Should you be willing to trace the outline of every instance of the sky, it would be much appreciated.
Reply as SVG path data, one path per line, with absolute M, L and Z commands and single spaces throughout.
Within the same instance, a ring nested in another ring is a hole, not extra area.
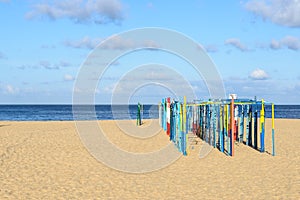
M 119 99 L 126 96 L 125 101 L 133 103 L 140 101 L 146 103 L 157 103 L 162 97 L 171 96 L 174 92 L 172 88 L 178 89 L 177 95 L 184 95 L 187 90 L 184 85 L 188 84 L 195 94 L 193 98 L 202 99 L 209 98 L 210 94 L 203 76 L 197 74 L 190 63 L 178 56 L 160 49 L 161 45 L 149 35 L 149 39 L 138 45 L 121 36 L 128 31 L 148 27 L 154 27 L 174 31 L 187 37 L 199 44 L 200 48 L 205 51 L 215 66 L 224 86 L 226 95 L 234 93 L 240 98 L 256 98 L 279 104 L 299 104 L 300 100 L 300 0 L 247 0 L 241 1 L 231 0 L 223 1 L 211 0 L 177 1 L 85 0 L 0 0 L 0 22 L 1 26 L 0 37 L 0 104 L 72 104 L 74 92 L 79 92 L 75 85 L 81 69 L 86 65 L 94 49 L 108 38 L 114 37 L 113 43 L 104 47 L 110 51 L 131 50 L 145 45 L 152 48 L 133 51 L 113 61 L 106 69 L 105 73 L 100 77 L 92 77 L 98 80 L 98 85 L 94 92 L 96 104 L 111 104 L 114 95 Z M 151 84 L 143 84 L 136 79 L 151 80 Z M 168 67 L 157 68 L 153 63 Z M 169 85 L 160 83 L 166 79 Z M 165 40 L 172 40 L 166 36 Z M 182 45 L 179 40 L 177 45 Z

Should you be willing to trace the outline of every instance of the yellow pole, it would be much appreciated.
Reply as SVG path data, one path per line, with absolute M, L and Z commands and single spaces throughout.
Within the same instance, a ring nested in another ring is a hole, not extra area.
M 184 96 L 183 112 L 183 131 L 186 131 L 186 96 Z
M 261 112 L 260 118 L 261 116 L 261 123 L 264 123 L 264 119 L 265 115 L 264 110 L 264 99 L 262 99 L 262 103 Z M 262 128 L 261 126 L 261 130 L 262 132 Z
M 264 104 L 264 99 L 262 99 L 262 104 L 260 116 L 260 121 L 261 125 L 260 128 L 261 134 L 260 132 L 261 139 L 260 137 L 261 142 L 260 140 L 261 144 L 261 152 L 264 152 L 265 151 L 264 136 L 265 132 L 264 128 L 265 124 L 265 119 Z
M 185 139 L 186 147 L 186 151 L 187 155 L 189 155 L 188 140 L 188 132 L 186 124 L 187 122 L 187 111 L 186 107 L 187 105 L 186 96 L 184 96 L 184 100 L 183 111 L 183 130 L 185 134 L 186 140 Z
M 272 129 L 276 128 L 275 127 L 274 118 L 274 103 L 272 103 Z

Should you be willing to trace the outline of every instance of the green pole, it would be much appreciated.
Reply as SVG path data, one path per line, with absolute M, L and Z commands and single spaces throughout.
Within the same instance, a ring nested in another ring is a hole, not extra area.
M 141 105 L 142 104 L 138 103 L 137 117 L 137 126 L 140 126 L 142 124 L 141 121 Z

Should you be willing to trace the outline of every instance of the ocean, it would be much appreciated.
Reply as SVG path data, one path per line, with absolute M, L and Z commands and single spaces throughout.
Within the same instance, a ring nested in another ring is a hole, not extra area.
M 72 105 L 0 105 L 0 121 L 70 121 L 74 120 L 73 118 Z M 95 107 L 96 115 L 97 119 L 101 120 L 122 119 L 136 119 L 137 113 L 137 105 L 117 105 L 113 107 L 113 110 L 111 105 L 96 105 Z M 300 119 L 300 105 L 275 105 L 275 118 L 283 118 Z M 143 105 L 143 109 L 142 116 L 143 119 L 154 119 L 158 118 L 158 105 Z M 89 111 L 85 110 L 83 106 L 79 114 L 81 120 L 89 120 Z M 271 117 L 271 107 L 267 105 L 266 108 L 266 117 L 269 118 Z
M 73 117 L 72 105 L 0 105 L 0 121 L 70 121 L 74 120 Z M 114 105 L 113 107 L 110 105 L 95 105 L 95 110 L 97 119 L 101 120 L 124 119 L 136 119 L 137 113 L 137 105 Z M 143 110 L 142 115 L 143 119 L 151 119 L 158 118 L 158 105 L 143 105 Z M 82 105 L 80 111 L 76 113 L 77 119 L 84 120 L 89 120 L 90 113 L 90 106 L 86 106 Z

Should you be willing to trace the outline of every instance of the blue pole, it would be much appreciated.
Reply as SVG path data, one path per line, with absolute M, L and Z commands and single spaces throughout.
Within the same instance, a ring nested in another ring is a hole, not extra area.
M 220 120 L 219 118 L 220 122 L 220 132 L 219 136 L 220 146 L 220 151 L 223 152 L 224 152 L 224 125 L 223 121 L 224 117 L 224 110 L 222 105 L 220 108 L 221 109 L 220 112 Z
M 249 120 L 250 118 L 249 125 L 249 129 L 248 144 L 250 146 L 252 146 L 252 135 L 253 129 L 252 128 L 253 118 L 252 120 L 253 114 L 253 108 L 251 104 L 250 106 L 250 110 L 249 111 L 250 115 Z
M 274 105 L 272 102 L 272 155 L 275 156 L 275 137 L 274 122 Z
M 258 125 L 257 127 L 258 119 L 257 121 L 258 117 L 257 104 L 255 104 L 254 107 L 255 112 L 254 113 L 254 143 L 253 148 L 256 149 L 257 149 L 257 131 Z
M 172 103 L 170 105 L 170 140 L 173 141 L 174 134 L 175 130 L 174 128 L 175 122 L 174 124 L 175 120 L 175 105 L 176 104 Z
M 248 147 L 249 143 L 249 138 L 248 140 L 249 135 L 249 131 L 250 117 L 249 118 L 250 114 L 249 109 L 249 105 L 246 105 L 247 118 L 246 129 L 246 144 Z
M 216 136 L 216 130 L 217 126 L 216 124 L 217 120 L 216 122 L 217 118 L 216 120 L 217 117 L 216 114 L 217 114 L 216 109 L 217 109 L 215 105 L 213 108 L 213 119 L 214 117 L 213 126 L 213 137 L 214 143 L 214 147 L 215 149 L 217 145 Z
M 163 111 L 163 115 L 162 122 L 164 131 L 166 131 L 166 104 L 165 99 L 162 99 Z
M 239 106 L 240 123 L 239 139 L 239 142 L 242 142 L 243 141 L 244 129 L 244 106 L 242 105 Z

